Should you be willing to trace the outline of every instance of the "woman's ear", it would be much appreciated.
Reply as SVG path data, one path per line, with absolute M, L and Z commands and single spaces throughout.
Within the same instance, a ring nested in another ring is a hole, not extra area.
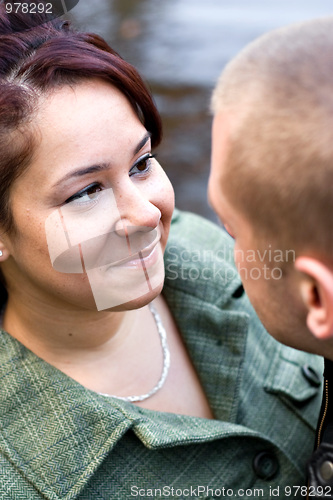
M 327 339 L 333 336 L 333 269 L 316 259 L 308 257 L 298 257 L 295 262 L 295 268 L 302 273 L 299 285 L 301 295 L 304 303 L 307 309 L 307 325 L 312 334 L 319 339 Z
M 9 258 L 10 253 L 5 243 L 0 236 L 0 263 L 4 261 Z

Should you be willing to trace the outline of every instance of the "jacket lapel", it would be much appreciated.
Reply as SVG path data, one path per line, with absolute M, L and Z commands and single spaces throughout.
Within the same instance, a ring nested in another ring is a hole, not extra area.
M 0 410 L 0 449 L 7 458 L 20 472 L 30 482 L 47 498 L 68 500 L 75 497 L 119 439 L 134 423 L 125 418 L 123 412 L 108 401 L 88 390 L 52 366 L 42 360 L 5 332 L 0 335 L 0 373 L 1 385 L 0 389 L 2 406 Z

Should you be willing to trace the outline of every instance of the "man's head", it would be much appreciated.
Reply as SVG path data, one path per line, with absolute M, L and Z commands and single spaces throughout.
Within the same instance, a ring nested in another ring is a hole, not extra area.
M 333 56 L 333 17 L 276 30 L 260 38 L 245 49 L 227 66 L 220 78 L 213 95 L 212 106 L 214 112 L 212 170 L 209 185 L 209 196 L 213 206 L 236 241 L 235 256 L 246 290 L 265 326 L 278 339 L 293 346 L 327 355 L 327 348 L 333 359 Z

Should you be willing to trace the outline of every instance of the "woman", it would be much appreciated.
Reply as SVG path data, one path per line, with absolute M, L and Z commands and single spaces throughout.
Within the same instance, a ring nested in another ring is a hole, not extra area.
M 76 32 L 62 20 L 49 21 L 41 15 L 25 13 L 8 14 L 1 4 L 0 41 L 1 80 L 0 105 L 1 144 L 0 187 L 1 224 L 0 253 L 1 272 L 6 291 L 3 302 L 0 360 L 0 412 L 1 418 L 0 449 L 1 493 L 3 498 L 98 499 L 141 497 L 193 497 L 210 498 L 228 492 L 246 499 L 254 488 L 262 488 L 264 496 L 304 482 L 304 457 L 310 452 L 320 397 L 317 381 L 304 375 L 304 365 L 320 369 L 317 358 L 278 345 L 264 331 L 246 299 L 231 260 L 231 243 L 223 231 L 195 216 L 174 211 L 169 242 L 166 248 L 174 206 L 172 186 L 151 152 L 161 139 L 161 122 L 150 95 L 135 69 L 119 57 L 98 35 Z M 167 278 L 164 283 L 163 251 Z

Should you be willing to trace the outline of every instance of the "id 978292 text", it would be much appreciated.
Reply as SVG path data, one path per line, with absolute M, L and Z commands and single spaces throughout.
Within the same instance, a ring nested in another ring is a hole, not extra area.
M 332 486 L 316 486 L 318 487 L 310 486 L 285 486 L 282 493 L 280 486 L 275 488 L 270 487 L 269 492 L 269 498 L 273 498 L 275 497 L 280 498 L 280 494 L 283 493 L 285 498 L 303 498 L 301 497 L 310 498 L 332 498 Z
M 2 0 L 0 3 L 5 5 L 6 12 L 9 14 L 13 13 L 32 14 L 53 14 L 53 4 L 51 3 L 16 2 L 9 2 L 5 0 Z

